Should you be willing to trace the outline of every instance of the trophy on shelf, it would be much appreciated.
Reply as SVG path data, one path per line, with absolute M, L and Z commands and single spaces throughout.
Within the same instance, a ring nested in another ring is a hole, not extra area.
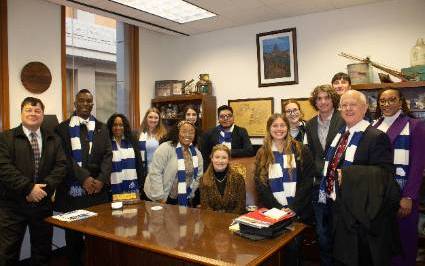
M 212 83 L 209 79 L 209 74 L 200 74 L 199 76 L 199 80 L 196 84 L 196 88 L 198 93 L 212 95 Z

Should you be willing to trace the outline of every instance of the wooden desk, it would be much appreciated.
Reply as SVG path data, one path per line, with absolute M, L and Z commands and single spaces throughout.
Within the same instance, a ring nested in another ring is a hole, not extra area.
M 228 227 L 235 215 L 210 211 L 149 202 L 141 202 L 141 203 L 124 207 L 124 210 L 112 211 L 109 204 L 99 205 L 88 209 L 98 213 L 98 216 L 84 220 L 70 223 L 63 222 L 50 218 L 46 220 L 58 227 L 75 230 L 86 234 L 86 265 L 197 265 L 201 264 L 214 265 L 278 265 L 282 259 L 282 249 L 287 243 L 304 230 L 305 226 L 301 224 L 294 224 L 294 229 L 274 239 L 258 241 L 253 241 L 240 237 L 229 232 Z M 151 210 L 152 206 L 163 205 L 163 210 L 155 211 Z

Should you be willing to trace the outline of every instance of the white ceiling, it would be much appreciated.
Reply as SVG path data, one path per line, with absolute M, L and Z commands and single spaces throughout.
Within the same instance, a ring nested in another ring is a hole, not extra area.
M 359 5 L 388 1 L 386 0 L 185 0 L 214 13 L 218 15 L 216 17 L 204 19 L 192 22 L 181 24 L 168 20 L 107 0 L 47 0 L 55 3 L 77 8 L 102 15 L 112 17 L 119 20 L 154 30 L 170 34 L 185 35 L 193 35 L 222 29 L 272 20 L 296 16 Z

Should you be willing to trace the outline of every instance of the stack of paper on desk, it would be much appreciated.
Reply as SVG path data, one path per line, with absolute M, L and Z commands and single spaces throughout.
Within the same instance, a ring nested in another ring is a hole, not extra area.
M 52 218 L 62 221 L 66 222 L 70 222 L 85 219 L 97 215 L 97 213 L 81 209 L 77 210 L 76 210 L 61 214 L 52 216 Z

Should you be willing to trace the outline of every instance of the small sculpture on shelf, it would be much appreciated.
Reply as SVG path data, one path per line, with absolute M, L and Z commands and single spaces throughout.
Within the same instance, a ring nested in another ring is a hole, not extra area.
M 192 79 L 186 83 L 185 84 L 183 87 L 183 93 L 186 95 L 192 94 L 196 94 L 197 93 L 197 89 L 194 83 L 193 84 L 194 80 L 195 79 Z
M 212 93 L 212 83 L 209 79 L 209 74 L 200 74 L 199 76 L 199 80 L 196 84 L 196 88 L 198 93 L 211 95 Z

